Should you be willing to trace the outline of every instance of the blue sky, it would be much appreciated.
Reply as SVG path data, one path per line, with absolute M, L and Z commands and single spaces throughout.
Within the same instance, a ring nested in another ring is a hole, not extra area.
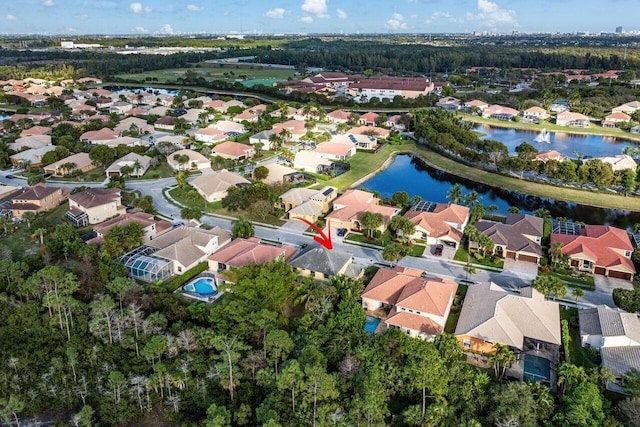
M 515 30 L 522 32 L 535 32 L 614 31 L 615 27 L 622 25 L 625 31 L 638 31 L 640 27 L 637 18 L 640 11 L 640 0 L 346 0 L 48 0 L 1 0 L 0 33 L 103 34 L 172 34 L 240 32 L 245 33 L 372 33 L 425 33 L 485 31 L 508 32 Z

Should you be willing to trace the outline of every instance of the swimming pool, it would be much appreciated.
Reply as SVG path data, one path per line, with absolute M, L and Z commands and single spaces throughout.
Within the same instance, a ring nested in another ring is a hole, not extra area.
M 551 376 L 550 373 L 550 361 L 544 358 L 529 354 L 525 354 L 524 359 L 524 381 L 529 380 L 537 382 L 542 381 L 550 381 Z
M 375 331 L 379 324 L 381 320 L 381 319 L 370 316 L 367 315 L 366 318 L 365 323 L 364 330 L 372 334 L 375 334 Z
M 209 297 L 217 294 L 217 288 L 214 279 L 210 277 L 199 277 L 193 281 L 183 287 L 183 291 L 192 292 L 202 297 Z

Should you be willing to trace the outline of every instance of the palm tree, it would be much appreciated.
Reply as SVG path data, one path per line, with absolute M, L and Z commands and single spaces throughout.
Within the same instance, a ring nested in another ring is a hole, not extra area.
M 138 171 L 142 169 L 142 166 L 139 160 L 137 158 L 132 165 L 133 171 L 136 175 L 138 175 Z
M 495 349 L 495 353 L 490 354 L 488 357 L 490 363 L 494 368 L 494 372 L 497 379 L 502 380 L 506 372 L 507 367 L 516 360 L 515 355 L 507 346 L 499 343 L 495 343 L 492 348 Z
M 577 287 L 573 289 L 572 294 L 575 298 L 576 304 L 578 303 L 579 298 L 583 297 L 584 295 L 584 291 L 580 288 Z
M 67 162 L 61 165 L 60 164 L 60 168 L 65 171 L 64 175 L 67 175 L 72 172 L 71 171 L 77 167 L 76 163 L 72 162 Z
M 36 214 L 37 213 L 33 212 L 28 211 L 30 212 L 26 212 L 22 215 L 22 219 L 24 219 L 27 223 L 28 229 L 31 229 L 31 221 L 35 220 Z
M 446 196 L 450 203 L 454 204 L 458 204 L 461 202 L 462 198 L 462 189 L 460 185 L 456 183 L 450 189 L 447 193 Z
M 253 225 L 250 221 L 242 216 L 240 216 L 234 221 L 232 221 L 233 228 L 232 229 L 232 234 L 234 238 L 240 237 L 245 238 L 253 237 L 255 233 Z
M 44 236 L 46 233 L 46 229 L 42 228 L 39 228 L 35 230 L 31 236 L 33 238 L 39 237 L 40 241 L 40 246 L 43 246 L 44 242 Z
M 480 202 L 480 197 L 476 191 L 471 191 L 471 192 L 464 196 L 463 200 L 465 205 L 470 207 Z

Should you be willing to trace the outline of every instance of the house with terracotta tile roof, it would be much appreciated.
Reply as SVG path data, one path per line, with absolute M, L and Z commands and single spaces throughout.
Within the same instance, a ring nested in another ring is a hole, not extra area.
M 371 193 L 360 190 L 352 189 L 346 191 L 344 194 L 334 200 L 332 205 L 333 211 L 326 216 L 326 220 L 334 228 L 343 228 L 354 231 L 362 231 L 362 226 L 360 222 L 360 217 L 364 212 L 379 213 L 383 215 L 383 223 L 379 228 L 383 233 L 390 221 L 391 217 L 399 213 L 400 209 L 395 207 L 379 205 L 380 199 L 376 197 Z
M 480 111 L 481 112 L 489 106 L 490 105 L 485 102 L 477 99 L 473 99 L 475 100 L 465 102 L 464 105 L 465 110 L 470 111 L 473 107 L 477 107 Z
M 13 195 L 9 200 L 11 204 L 4 208 L 11 211 L 13 217 L 21 218 L 27 212 L 37 213 L 51 210 L 59 206 L 66 198 L 70 192 L 69 188 L 63 187 L 54 187 L 48 186 L 44 183 L 38 183 L 38 184 L 21 189 L 18 193 Z
M 565 161 L 568 158 L 556 150 L 545 150 L 547 151 L 542 151 L 532 155 L 530 158 L 535 161 L 540 161 L 545 163 L 550 160 L 555 160 L 561 162 Z
M 335 123 L 345 123 L 349 121 L 351 116 L 351 113 L 341 110 L 336 110 L 329 112 L 326 117 L 330 122 Z
M 608 128 L 616 128 L 619 123 L 626 122 L 631 122 L 631 116 L 622 112 L 612 112 L 610 115 L 606 116 L 602 123 L 602 126 Z
M 390 130 L 375 126 L 360 126 L 349 129 L 350 134 L 358 135 L 362 134 L 372 136 L 376 138 L 385 138 L 389 136 L 391 132 Z
M 421 276 L 422 271 L 398 266 L 394 270 L 382 268 L 378 270 L 365 289 L 362 295 L 362 304 L 364 309 L 374 311 L 382 308 L 390 310 L 384 322 L 388 328 L 396 328 L 412 337 L 432 340 L 437 334 L 442 333 L 457 291 L 458 285 L 453 280 Z
M 543 226 L 544 222 L 542 218 L 523 214 L 511 214 L 506 216 L 502 222 L 498 222 L 487 220 L 480 220 L 475 223 L 475 227 L 491 239 L 495 245 L 492 253 L 497 256 L 504 258 L 510 258 L 515 260 L 539 263 L 542 256 L 542 249 L 541 244 L 543 233 Z M 472 241 L 472 247 L 477 247 L 475 246 Z
M 368 112 L 361 115 L 358 121 L 359 124 L 366 126 L 374 126 L 376 125 L 376 121 L 379 115 L 377 113 L 373 112 Z
M 559 126 L 564 126 L 582 128 L 586 128 L 590 126 L 590 122 L 588 117 L 582 114 L 568 111 L 558 112 L 556 119 L 556 124 Z
M 110 129 L 106 127 L 96 131 L 88 131 L 84 133 L 80 136 L 80 141 L 87 142 L 93 144 L 106 144 L 120 136 L 120 132 L 115 130 Z
M 148 242 L 161 235 L 169 231 L 173 228 L 173 224 L 168 221 L 160 219 L 155 219 L 154 215 L 139 211 L 137 212 L 128 212 L 98 224 L 93 227 L 93 231 L 97 234 L 96 238 L 86 241 L 90 244 L 101 244 L 105 234 L 116 226 L 125 227 L 131 223 L 136 223 L 142 226 L 143 232 L 143 242 Z
M 34 136 L 48 135 L 51 133 L 52 129 L 51 127 L 41 126 L 33 126 L 33 127 L 26 129 L 22 130 L 20 134 L 21 137 Z
M 214 146 L 211 151 L 212 156 L 220 156 L 226 159 L 237 160 L 243 160 L 252 158 L 255 154 L 254 146 L 231 141 L 226 141 Z
M 458 247 L 462 238 L 464 229 L 469 221 L 469 207 L 453 204 L 437 203 L 432 210 L 410 210 L 403 216 L 412 222 L 415 226 L 415 233 L 410 237 L 413 239 L 419 239 L 426 240 L 426 244 L 445 244 L 454 248 Z
M 262 243 L 260 239 L 252 237 L 247 239 L 241 238 L 237 238 L 218 250 L 208 257 L 209 270 L 218 273 L 226 271 L 232 268 L 240 268 L 252 264 L 261 264 L 272 261 L 281 261 L 288 262 L 297 252 L 297 248 L 286 245 L 277 245 Z
M 62 159 L 49 165 L 44 167 L 43 169 L 45 173 L 49 173 L 55 176 L 65 176 L 77 171 L 84 173 L 96 168 L 96 166 L 89 157 L 88 153 L 77 153 Z M 64 166 L 74 164 L 74 167 L 68 169 Z
M 205 144 L 214 144 L 226 140 L 227 138 L 226 134 L 220 130 L 213 127 L 206 127 L 198 129 L 193 135 L 196 141 L 201 142 Z
M 147 121 L 136 117 L 128 117 L 128 118 L 121 120 L 114 130 L 121 132 L 133 130 L 137 130 L 140 134 L 149 133 L 154 130 L 154 126 L 147 123 Z
M 304 120 L 290 120 L 281 123 L 277 123 L 272 126 L 271 132 L 279 135 L 284 129 L 289 132 L 291 136 L 291 140 L 299 141 L 302 136 L 307 133 Z
M 246 133 L 245 127 L 241 123 L 237 123 L 233 121 L 225 120 L 219 120 L 210 126 L 223 132 L 229 136 L 237 136 Z
M 482 116 L 486 118 L 490 118 L 500 120 L 508 121 L 512 120 L 520 114 L 520 111 L 512 108 L 500 105 L 495 104 L 485 108 L 482 112 Z
M 236 115 L 233 117 L 233 121 L 237 122 L 241 122 L 246 121 L 250 123 L 257 122 L 259 118 L 259 114 L 249 111 L 246 110 L 241 113 Z
M 65 216 L 78 227 L 82 227 L 91 224 L 97 224 L 111 218 L 125 213 L 126 209 L 122 204 L 121 199 L 120 190 L 116 188 L 89 188 L 89 189 L 68 195 L 69 203 L 69 209 Z
M 531 287 L 521 288 L 519 293 L 510 292 L 493 283 L 484 283 L 470 286 L 466 294 L 455 332 L 456 337 L 465 351 L 485 360 L 487 355 L 495 352 L 494 344 L 498 343 L 506 346 L 516 354 L 516 361 L 507 369 L 507 374 L 516 378 L 550 382 L 550 369 L 559 359 L 559 348 L 561 344 L 560 312 L 558 302 L 546 300 L 542 294 Z M 545 363 L 534 372 L 525 372 L 524 363 L 535 355 L 537 364 Z
M 551 248 L 557 243 L 561 244 L 560 249 L 563 254 L 568 254 L 571 260 L 571 265 L 581 271 L 627 280 L 632 280 L 636 271 L 631 258 L 633 247 L 626 230 L 606 225 L 587 225 L 579 230 L 578 234 L 569 234 L 551 233 Z
M 250 185 L 250 181 L 249 181 L 237 173 L 230 172 L 225 169 L 223 169 L 214 174 L 203 174 L 196 178 L 191 184 L 202 197 L 208 202 L 212 202 L 220 200 L 226 196 L 227 192 L 230 187 L 240 187 Z

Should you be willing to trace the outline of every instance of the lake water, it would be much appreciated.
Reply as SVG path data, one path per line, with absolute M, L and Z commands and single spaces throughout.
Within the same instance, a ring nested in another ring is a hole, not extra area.
M 605 136 L 572 134 L 559 132 L 549 132 L 550 136 L 550 143 L 538 142 L 533 141 L 539 132 L 505 128 L 494 127 L 487 125 L 477 125 L 472 130 L 485 134 L 480 138 L 485 139 L 490 139 L 499 141 L 506 145 L 511 154 L 515 154 L 515 148 L 523 142 L 528 142 L 540 151 L 551 150 L 555 150 L 571 158 L 577 158 L 576 151 L 588 156 L 595 157 L 614 156 L 620 154 L 626 146 L 639 146 L 636 143 Z
M 157 94 L 161 94 L 175 96 L 180 92 L 178 90 L 168 89 L 149 87 L 105 87 L 105 89 L 110 90 L 115 94 L 119 94 L 128 92 L 139 93 L 143 93 L 145 92 Z
M 539 208 L 548 209 L 552 217 L 565 217 L 590 224 L 609 224 L 624 228 L 630 227 L 635 223 L 640 223 L 640 213 L 609 209 L 598 208 L 531 196 L 481 184 L 443 172 L 428 166 L 418 158 L 408 155 L 398 155 L 389 167 L 364 183 L 358 188 L 377 191 L 385 198 L 390 198 L 396 191 L 406 191 L 411 198 L 416 195 L 425 200 L 444 203 L 448 202 L 446 194 L 456 182 L 462 187 L 464 195 L 471 191 L 476 191 L 481 197 L 480 202 L 486 206 L 494 204 L 498 206 L 498 212 L 505 215 L 510 206 L 518 207 L 524 213 L 531 213 Z

